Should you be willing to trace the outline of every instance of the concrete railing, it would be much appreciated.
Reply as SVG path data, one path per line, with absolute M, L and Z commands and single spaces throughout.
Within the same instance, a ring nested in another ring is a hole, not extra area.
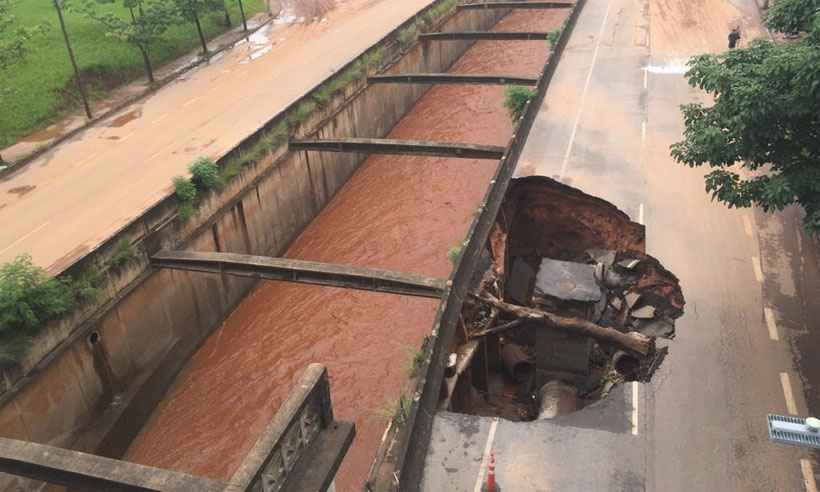
M 30 442 L 0 438 L 0 472 L 69 487 L 76 490 L 91 491 L 220 492 L 236 492 L 323 491 L 329 488 L 355 433 L 355 424 L 334 421 L 330 397 L 329 383 L 325 367 L 319 364 L 310 364 L 289 396 L 229 481 L 225 482 Z

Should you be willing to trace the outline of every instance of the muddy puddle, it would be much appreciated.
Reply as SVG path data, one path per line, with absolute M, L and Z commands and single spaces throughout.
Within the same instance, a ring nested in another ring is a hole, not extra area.
M 388 419 L 385 410 L 394 408 L 400 393 L 408 387 L 408 369 L 411 355 L 431 328 L 438 302 L 431 300 L 313 286 L 266 282 L 260 284 L 210 337 L 190 361 L 127 453 L 126 460 L 227 480 L 286 396 L 294 378 L 312 361 L 328 365 L 336 419 L 356 421 L 357 435 L 337 478 L 337 491 L 359 490 L 367 474 Z M 446 278 L 452 269 L 446 251 L 463 239 L 498 163 L 490 161 L 404 156 L 375 156 L 367 160 L 286 253 L 287 257 L 389 269 Z M 513 127 L 503 106 L 504 89 L 498 86 L 443 86 L 434 87 L 393 130 L 388 138 L 470 142 L 491 145 L 506 145 Z M 482 42 L 475 45 L 451 70 L 457 73 L 492 72 L 535 76 L 543 66 L 549 49 L 545 42 Z M 567 12 L 514 12 L 495 27 L 499 30 L 548 31 L 560 26 Z

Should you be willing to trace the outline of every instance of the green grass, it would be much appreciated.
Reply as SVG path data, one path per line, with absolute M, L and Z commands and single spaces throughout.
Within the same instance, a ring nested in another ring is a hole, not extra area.
M 52 2 L 48 0 L 23 0 L 14 4 L 14 12 L 22 25 L 32 25 L 46 20 L 51 28 L 44 37 L 38 38 L 36 47 L 26 60 L 0 75 L 0 87 L 11 89 L 13 94 L 0 98 L 0 148 L 11 144 L 21 137 L 54 121 L 68 110 L 80 107 L 72 86 L 73 74 Z M 143 75 L 143 66 L 139 52 L 129 44 L 105 37 L 104 32 L 98 24 L 78 14 L 66 12 L 66 23 L 81 70 L 93 75 L 96 83 L 91 92 L 98 98 L 113 86 Z M 169 29 L 163 40 L 152 47 L 151 56 L 155 68 L 198 47 L 198 40 L 195 29 L 190 23 L 182 23 Z M 224 14 L 214 13 L 203 17 L 203 28 L 210 39 L 224 31 Z M 243 0 L 248 18 L 264 9 L 264 0 Z M 238 5 L 235 0 L 226 0 L 234 27 L 240 22 Z M 119 0 L 112 10 L 122 10 Z

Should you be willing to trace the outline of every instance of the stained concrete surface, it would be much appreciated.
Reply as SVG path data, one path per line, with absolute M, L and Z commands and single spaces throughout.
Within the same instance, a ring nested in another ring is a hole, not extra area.
M 502 490 L 515 491 L 540 491 L 635 492 L 644 490 L 646 449 L 639 445 L 640 437 L 631 435 L 631 386 L 622 386 L 615 389 L 609 398 L 577 412 L 548 421 L 518 422 L 439 411 L 434 420 L 433 435 L 428 453 L 421 491 L 474 491 L 486 450 L 492 448 L 496 463 L 496 479 Z
M 818 414 L 818 347 L 818 278 L 816 244 L 804 237 L 796 209 L 769 216 L 757 210 L 733 210 L 712 202 L 704 190 L 703 172 L 672 162 L 668 146 L 680 139 L 683 128 L 679 105 L 707 99 L 700 91 L 690 88 L 683 75 L 688 55 L 724 50 L 729 25 L 740 24 L 746 39 L 764 35 L 755 4 L 750 0 L 730 2 L 715 0 L 633 2 L 626 0 L 589 0 L 579 19 L 528 140 L 518 170 L 518 176 L 537 174 L 553 177 L 612 202 L 647 227 L 647 250 L 680 278 L 687 300 L 686 312 L 677 325 L 677 337 L 670 345 L 670 354 L 650 384 L 631 386 L 608 397 L 614 404 L 628 407 L 633 431 L 616 433 L 574 427 L 572 440 L 560 439 L 569 430 L 500 421 L 495 432 L 499 481 L 506 490 L 813 491 L 814 478 L 801 459 L 820 472 L 817 462 L 805 451 L 767 442 L 766 413 Z M 467 462 L 460 468 L 452 459 L 461 440 L 441 441 L 453 416 L 439 414 L 428 460 L 427 478 L 452 485 L 451 490 L 474 490 L 477 471 L 475 453 L 483 453 L 486 437 L 476 447 L 464 440 Z M 505 488 L 510 466 L 533 481 Z M 514 465 L 506 464 L 503 459 L 506 442 L 514 454 Z M 563 480 L 563 471 L 572 472 L 575 481 Z

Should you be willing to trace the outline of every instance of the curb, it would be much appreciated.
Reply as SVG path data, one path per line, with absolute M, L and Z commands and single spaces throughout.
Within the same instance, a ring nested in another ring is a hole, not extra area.
M 128 99 L 87 121 L 82 125 L 56 138 L 50 143 L 38 148 L 28 155 L 15 162 L 3 163 L 6 167 L 0 168 L 0 180 L 23 168 L 32 161 L 64 142 L 118 112 L 152 95 L 170 83 L 176 80 L 193 69 L 207 62 L 216 55 L 235 46 L 237 41 L 225 44 L 210 52 L 208 57 L 199 56 L 192 62 L 174 71 L 166 77 L 157 81 L 141 93 Z M 244 37 L 248 37 L 263 27 L 271 23 L 278 13 L 269 15 L 265 21 L 247 31 Z

